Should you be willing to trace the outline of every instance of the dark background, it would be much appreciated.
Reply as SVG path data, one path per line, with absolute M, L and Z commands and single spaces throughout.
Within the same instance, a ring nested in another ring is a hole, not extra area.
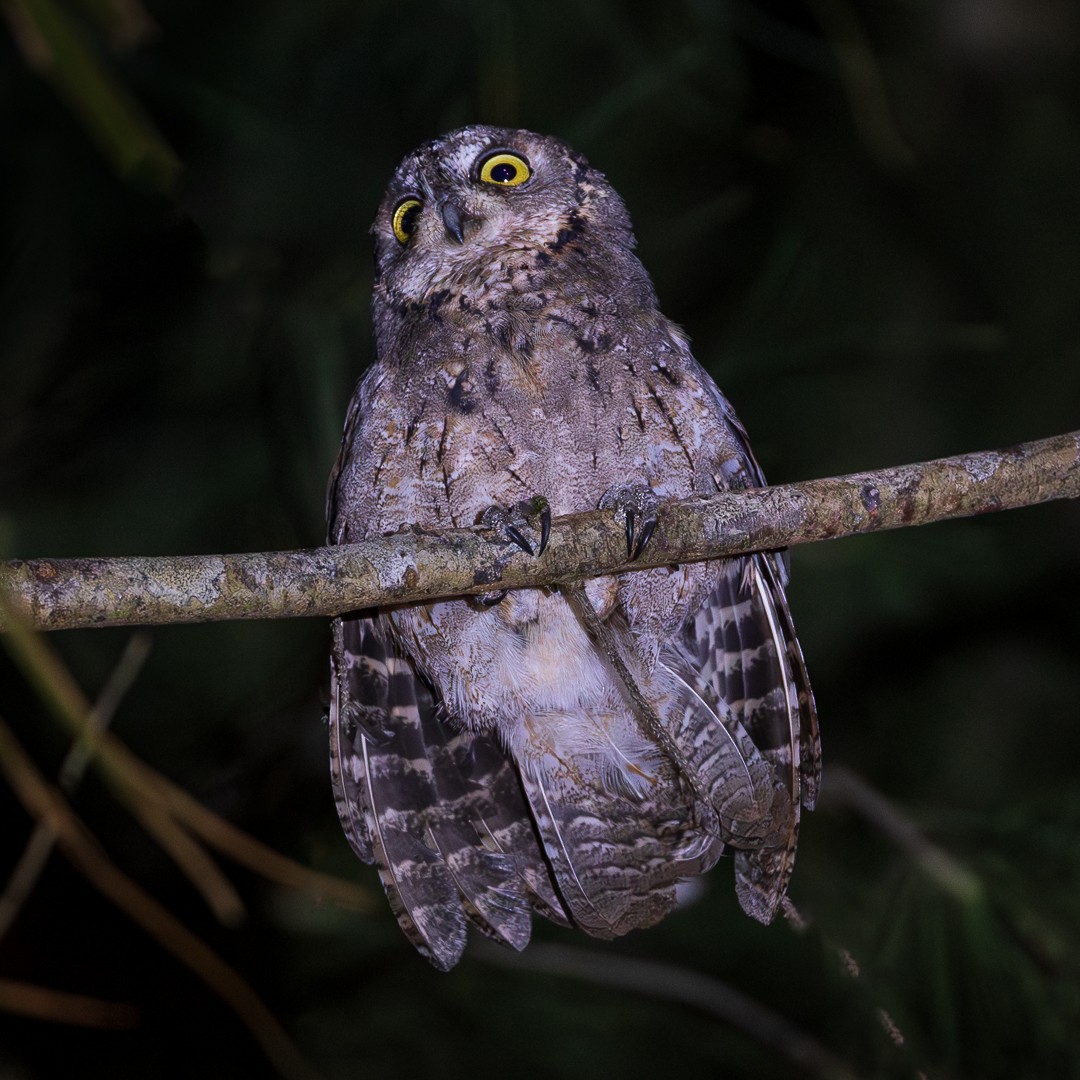
M 370 359 L 370 219 L 397 160 L 425 139 L 472 120 L 511 124 L 563 136 L 603 169 L 626 200 L 662 302 L 740 412 L 772 481 L 809 478 L 1012 444 L 1080 427 L 1080 14 L 1069 0 L 852 0 L 509 3 L 485 0 L 247 2 L 11 0 L 0 44 L 0 556 L 17 557 L 258 551 L 320 543 L 324 490 L 352 384 Z M 858 1076 L 1080 1077 L 1080 507 L 1061 504 L 794 550 L 791 600 L 819 700 L 826 762 L 824 804 L 805 822 L 791 896 L 812 927 L 756 926 L 738 912 L 726 862 L 710 874 L 700 900 L 659 927 L 610 945 L 541 925 L 534 939 L 578 950 L 498 958 L 476 947 L 450 976 L 431 971 L 406 943 L 381 898 L 369 915 L 322 903 L 224 863 L 250 909 L 245 925 L 225 930 L 97 776 L 89 775 L 74 803 L 112 858 L 243 974 L 324 1076 L 797 1076 L 775 1039 L 711 1015 L 703 975 L 734 987 L 821 1044 Z M 330 795 L 322 714 L 329 630 L 316 620 L 157 628 L 151 657 L 112 725 L 133 750 L 219 813 L 306 865 L 379 888 L 343 841 Z M 210 991 L 55 856 L 0 950 L 0 976 L 139 1006 L 138 1026 L 109 1032 L 0 1014 L 0 1077 L 263 1076 L 271 1070 L 248 1031 Z M 68 741 L 6 658 L 0 661 L 0 712 L 49 776 Z M 842 769 L 856 773 L 967 873 L 936 874 L 846 796 Z M 103 629 L 48 638 L 91 696 L 101 687 L 130 633 Z M 0 792 L 0 879 L 22 850 L 31 820 L 6 789 Z M 624 958 L 669 964 L 635 986 Z M 906 1039 L 897 1048 L 878 1020 L 884 1008 Z M 859 962 L 859 979 L 845 973 L 838 948 Z

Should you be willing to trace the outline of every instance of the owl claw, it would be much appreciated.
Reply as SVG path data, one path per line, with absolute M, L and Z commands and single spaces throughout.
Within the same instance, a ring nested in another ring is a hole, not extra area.
M 654 531 L 656 524 L 656 515 L 642 519 L 639 533 L 631 546 L 630 541 L 633 537 L 633 530 L 629 529 L 628 544 L 628 549 L 631 561 L 636 560 L 644 550 Z M 628 516 L 628 521 L 634 520 Z
M 491 506 L 482 513 L 479 520 L 479 525 L 496 533 L 500 541 L 513 543 L 528 555 L 541 556 L 548 545 L 551 523 L 551 510 L 548 501 L 542 496 L 537 495 L 529 499 L 519 501 L 508 510 L 498 506 Z M 539 516 L 539 541 L 535 546 L 528 534 L 533 532 L 528 518 Z
M 539 547 L 537 554 L 542 555 L 547 546 L 550 535 L 551 523 L 551 510 L 550 505 L 545 498 L 542 507 L 540 510 L 541 532 Z
M 619 485 L 608 490 L 600 500 L 599 509 L 613 511 L 624 516 L 625 522 L 628 561 L 636 561 L 642 553 L 652 536 L 657 523 L 658 498 L 647 484 Z
M 504 528 L 506 536 L 519 546 L 525 552 L 530 555 L 534 555 L 534 549 L 532 545 L 520 530 L 514 524 L 507 524 Z

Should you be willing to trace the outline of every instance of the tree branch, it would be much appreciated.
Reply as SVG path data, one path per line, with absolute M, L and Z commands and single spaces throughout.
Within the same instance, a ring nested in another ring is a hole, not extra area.
M 1080 431 L 1001 450 L 973 453 L 913 465 L 667 503 L 646 552 L 635 564 L 627 563 L 624 531 L 609 512 L 578 513 L 553 519 L 549 546 L 539 560 L 477 528 L 436 531 L 414 526 L 357 544 L 298 551 L 216 556 L 12 560 L 0 566 L 0 631 L 4 628 L 3 608 L 9 605 L 42 630 L 88 627 L 335 615 L 344 611 L 510 588 L 547 586 L 597 575 L 726 556 L 927 523 L 1080 496 Z

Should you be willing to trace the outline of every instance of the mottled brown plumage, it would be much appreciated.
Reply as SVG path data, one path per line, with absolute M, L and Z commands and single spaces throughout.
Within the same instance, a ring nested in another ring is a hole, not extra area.
M 340 817 L 356 853 L 377 865 L 392 906 L 412 942 L 439 967 L 448 969 L 462 954 L 468 924 L 518 949 L 528 941 L 531 911 L 608 938 L 656 922 L 674 905 L 676 882 L 709 869 L 726 849 L 733 850 L 737 893 L 747 913 L 771 920 L 790 876 L 801 806 L 812 806 L 818 775 L 817 718 L 774 557 L 753 557 L 593 579 L 581 586 L 395 608 L 336 620 L 331 711 L 332 767 Z M 558 139 L 476 125 L 434 140 L 406 158 L 394 175 L 373 227 L 376 251 L 374 314 L 378 358 L 355 392 L 329 494 L 330 539 L 341 544 L 414 524 L 433 527 L 483 523 L 527 552 L 543 550 L 545 517 L 605 506 L 626 517 L 632 550 L 646 543 L 656 501 L 763 483 L 739 421 L 676 327 L 659 314 L 651 282 L 636 256 L 627 211 L 604 177 Z

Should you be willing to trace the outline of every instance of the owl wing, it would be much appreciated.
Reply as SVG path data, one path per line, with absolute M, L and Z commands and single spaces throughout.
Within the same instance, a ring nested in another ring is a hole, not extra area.
M 516 949 L 524 948 L 530 936 L 530 905 L 558 922 L 567 919 L 553 889 L 513 766 L 490 737 L 455 731 L 440 718 L 432 690 L 374 618 L 350 617 L 336 620 L 330 712 L 331 768 L 338 812 L 348 839 L 360 858 L 376 864 L 392 909 L 409 939 L 435 966 L 447 971 L 462 956 L 468 922 Z
M 784 589 L 787 581 L 785 553 L 760 554 L 732 562 L 723 581 L 684 628 L 684 643 L 697 661 L 702 677 L 741 718 L 745 727 L 786 786 L 792 815 L 784 844 L 751 852 L 736 852 L 736 885 L 744 911 L 764 922 L 771 921 L 785 893 L 797 842 L 800 807 L 813 810 L 820 782 L 820 744 L 816 707 Z M 739 452 L 723 463 L 715 481 L 720 490 L 767 486 L 764 474 L 752 451 L 746 430 L 727 400 L 696 361 L 689 360 L 704 377 L 703 384 L 724 419 Z
M 778 829 L 765 845 L 735 851 L 736 891 L 744 911 L 762 922 L 771 921 L 786 891 L 797 841 L 800 805 L 811 810 L 817 791 L 820 763 L 816 710 L 783 588 L 782 569 L 774 556 L 761 554 L 727 562 L 720 582 L 683 629 L 680 651 L 688 658 L 705 691 L 723 701 L 771 768 L 787 813 L 773 814 Z
M 376 864 L 391 906 L 410 941 L 436 966 L 446 971 L 457 962 L 465 945 L 467 923 L 516 948 L 522 949 L 530 938 L 530 908 L 561 924 L 569 921 L 543 856 L 515 766 L 492 738 L 453 729 L 444 719 L 436 695 L 405 652 L 398 648 L 386 625 L 374 612 L 334 619 L 330 713 L 331 771 L 338 813 L 348 840 L 362 860 Z M 330 475 L 327 492 L 328 540 L 333 544 L 352 540 L 339 497 L 339 479 L 386 372 L 377 364 L 361 380 L 350 402 L 340 453 Z

